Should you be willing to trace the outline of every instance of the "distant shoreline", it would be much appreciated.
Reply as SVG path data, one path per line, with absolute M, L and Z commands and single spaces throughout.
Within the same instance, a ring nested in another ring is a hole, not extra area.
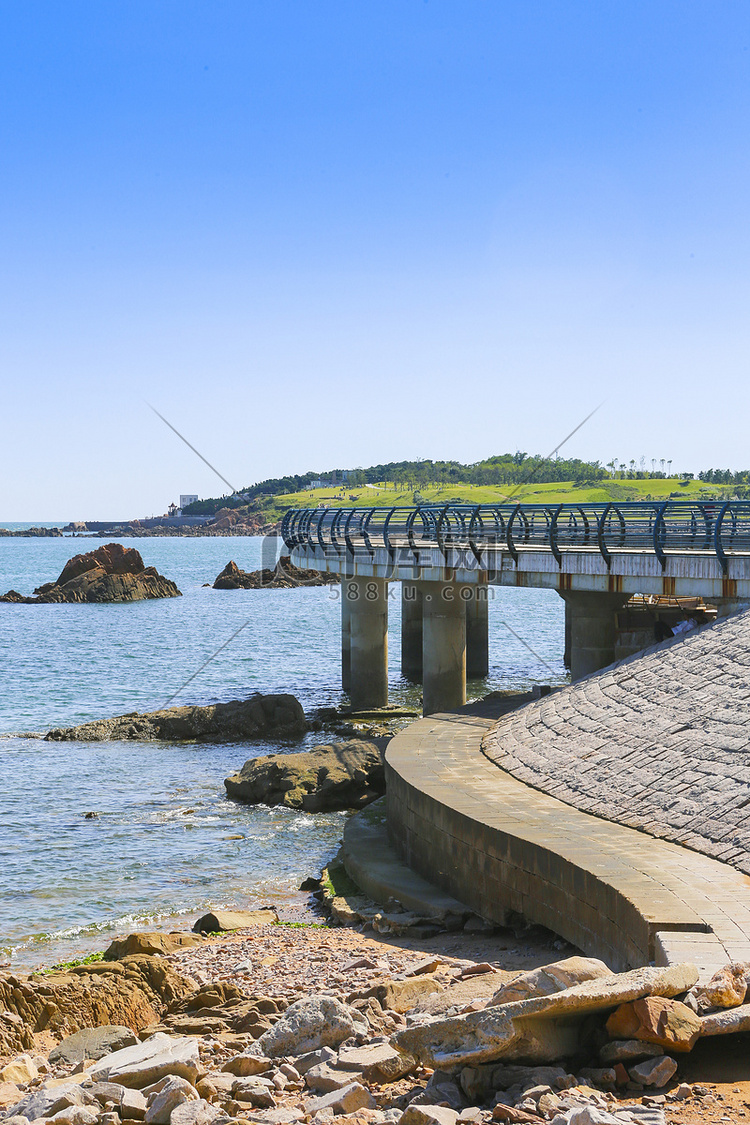
M 41 526 L 22 528 L 10 528 L 0 527 L 0 538 L 50 538 L 93 539 L 168 537 L 262 537 L 266 535 L 279 535 L 280 524 L 276 523 L 253 529 L 243 526 L 235 528 L 216 528 L 210 525 L 178 528 L 169 527 L 137 528 L 122 526 L 105 530 L 91 531 L 68 531 L 58 526 L 49 527 Z

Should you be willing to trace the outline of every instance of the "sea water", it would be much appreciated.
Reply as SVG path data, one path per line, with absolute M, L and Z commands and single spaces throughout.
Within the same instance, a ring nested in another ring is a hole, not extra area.
M 306 709 L 345 704 L 340 685 L 339 588 L 218 591 L 209 586 L 231 557 L 246 571 L 268 562 L 269 544 L 256 537 L 151 537 L 124 540 L 181 589 L 183 597 L 118 605 L 0 605 L 0 959 L 20 968 L 51 963 L 103 948 L 114 935 L 136 927 L 174 925 L 214 906 L 245 908 L 272 902 L 291 908 L 301 901 L 296 889 L 305 875 L 316 874 L 339 847 L 346 813 L 304 814 L 284 809 L 241 805 L 226 798 L 223 781 L 249 758 L 273 752 L 298 750 L 335 737 L 320 732 L 295 741 L 210 744 L 111 742 L 46 742 L 37 736 L 55 727 L 172 705 L 244 699 L 253 693 L 293 692 Z M 472 698 L 494 689 L 529 689 L 534 683 L 563 681 L 563 603 L 553 591 L 493 588 L 490 604 L 490 676 L 468 686 Z M 24 594 L 57 576 L 71 555 L 96 548 L 106 539 L 60 538 L 0 538 L 0 593 L 12 588 Z M 399 667 L 399 605 L 395 599 L 389 621 L 391 703 L 419 708 L 419 688 L 401 679 Z

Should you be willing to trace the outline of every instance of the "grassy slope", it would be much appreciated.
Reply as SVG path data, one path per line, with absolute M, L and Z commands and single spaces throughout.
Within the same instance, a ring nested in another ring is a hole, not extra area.
M 527 484 L 516 490 L 515 485 L 506 488 L 461 484 L 421 489 L 421 494 L 427 503 L 443 503 L 453 500 L 474 504 L 506 503 L 520 501 L 545 504 L 618 501 L 650 499 L 663 500 L 672 496 L 687 499 L 703 499 L 722 495 L 727 489 L 698 481 L 691 481 L 682 488 L 676 478 L 635 480 L 605 480 L 592 487 L 582 487 L 569 483 Z M 264 507 L 269 519 L 279 519 L 288 507 L 316 507 L 322 503 L 334 507 L 412 505 L 413 492 L 409 490 L 400 491 L 384 485 L 369 485 L 340 492 L 330 488 L 279 495 L 270 499 Z

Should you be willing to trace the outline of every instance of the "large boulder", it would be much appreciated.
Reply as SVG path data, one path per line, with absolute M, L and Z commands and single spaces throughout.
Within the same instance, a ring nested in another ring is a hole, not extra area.
M 282 805 L 311 812 L 363 807 L 385 793 L 384 751 L 374 743 L 360 740 L 318 746 L 310 751 L 291 754 L 272 754 L 247 761 L 239 773 L 224 780 L 229 797 L 251 804 Z
M 251 572 L 246 572 L 240 569 L 232 559 L 214 581 L 213 588 L 222 590 L 245 589 L 269 589 L 292 588 L 302 586 L 318 586 L 338 584 L 339 575 L 299 568 L 291 562 L 290 557 L 281 555 L 275 568 L 265 568 Z
M 303 710 L 297 699 L 289 694 L 267 695 L 256 694 L 249 699 L 205 706 L 181 706 L 143 714 L 135 712 L 110 719 L 93 721 L 77 727 L 54 729 L 45 734 L 46 741 L 97 741 L 120 740 L 149 741 L 157 740 L 213 742 L 244 741 L 257 738 L 263 739 L 297 737 L 306 732 L 307 724 Z
M 117 543 L 110 543 L 88 553 L 75 556 L 69 560 L 56 580 L 36 588 L 34 597 L 21 597 L 14 590 L 1 597 L 0 601 L 23 602 L 27 604 L 52 603 L 110 603 L 182 596 L 175 583 L 161 575 L 152 567 L 146 568 L 139 552 L 133 548 L 126 548 Z
M 370 1037 L 369 1023 L 360 1012 L 331 997 L 314 995 L 305 997 L 291 1005 L 272 1028 L 258 1039 L 258 1048 L 266 1057 L 296 1056 L 325 1047 L 336 1047 L 345 1040 L 354 1036 Z

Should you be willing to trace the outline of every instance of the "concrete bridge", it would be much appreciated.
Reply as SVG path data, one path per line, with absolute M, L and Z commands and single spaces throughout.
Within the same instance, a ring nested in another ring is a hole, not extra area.
M 488 674 L 488 586 L 499 585 L 555 589 L 565 601 L 566 649 L 574 682 L 614 662 L 617 612 L 633 594 L 699 595 L 724 611 L 750 601 L 750 502 L 694 502 L 672 501 L 598 504 L 468 506 L 457 504 L 438 506 L 289 510 L 282 524 L 282 536 L 297 567 L 338 573 L 342 579 L 342 684 L 356 710 L 384 706 L 388 698 L 387 661 L 389 582 L 401 582 L 402 674 L 423 684 L 424 714 L 456 709 L 465 703 L 466 678 Z

